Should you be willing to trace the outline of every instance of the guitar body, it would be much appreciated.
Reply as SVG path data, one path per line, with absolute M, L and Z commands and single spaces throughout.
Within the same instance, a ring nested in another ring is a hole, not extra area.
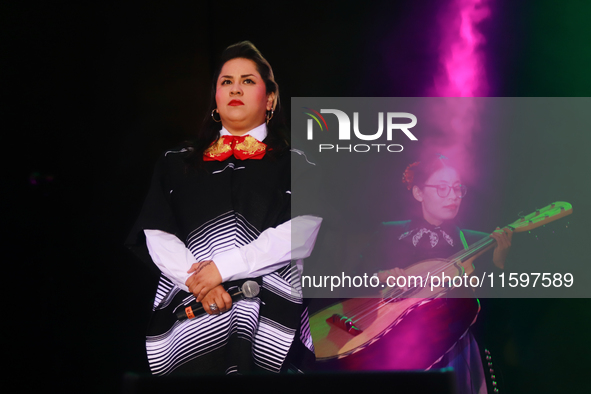
M 354 370 L 398 370 L 429 369 L 443 357 L 467 332 L 476 319 L 480 308 L 478 300 L 472 297 L 472 290 L 464 287 L 456 288 L 436 287 L 432 289 L 430 278 L 443 275 L 451 278 L 472 273 L 472 261 L 485 251 L 493 247 L 495 242 L 491 237 L 485 237 L 450 258 L 426 260 L 405 268 L 406 276 L 426 279 L 422 286 L 412 286 L 410 291 L 385 287 L 380 297 L 366 299 L 349 299 L 326 308 L 311 316 L 310 325 L 317 359 L 321 367 L 338 362 L 337 369 Z M 506 227 L 515 232 L 529 231 L 572 213 L 572 204 L 558 201 L 518 219 Z M 453 295 L 460 291 L 469 292 L 461 294 Z M 437 280 L 433 285 L 440 285 Z
M 398 370 L 427 369 L 435 363 L 459 341 L 476 319 L 479 309 L 478 301 L 473 298 L 443 298 L 449 289 L 439 287 L 431 291 L 430 284 L 422 287 L 412 296 L 418 298 L 401 298 L 394 302 L 389 298 L 349 299 L 319 311 L 310 318 L 311 331 L 318 361 L 338 360 L 339 369 L 352 370 Z M 446 266 L 444 274 L 451 277 L 461 274 L 464 270 L 458 265 L 449 265 L 446 259 L 432 259 L 415 264 L 405 270 L 407 275 L 426 276 L 427 272 L 434 273 Z M 356 329 L 348 331 L 331 319 L 335 315 L 343 316 L 350 319 Z

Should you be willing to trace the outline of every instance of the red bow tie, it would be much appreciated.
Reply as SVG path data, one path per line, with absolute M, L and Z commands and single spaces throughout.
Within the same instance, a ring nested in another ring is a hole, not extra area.
M 267 145 L 258 141 L 250 135 L 242 136 L 237 136 L 223 135 L 204 152 L 204 161 L 224 161 L 232 155 L 240 160 L 251 159 L 262 159 L 266 152 Z

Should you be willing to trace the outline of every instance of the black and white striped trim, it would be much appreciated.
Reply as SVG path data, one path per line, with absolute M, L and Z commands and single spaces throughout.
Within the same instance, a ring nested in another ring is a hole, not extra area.
M 253 347 L 254 359 L 256 365 L 269 371 L 277 373 L 281 370 L 284 361 L 293 341 L 296 331 L 281 325 L 267 318 L 261 316 Z
M 229 211 L 207 222 L 195 230 L 191 232 L 187 238 L 187 244 L 189 249 L 198 261 L 210 260 L 215 254 L 248 244 L 258 238 L 260 232 L 253 226 L 241 215 L 233 211 Z
M 180 322 L 175 321 L 170 328 L 164 327 L 165 332 L 146 337 L 146 350 L 151 371 L 155 375 L 167 375 L 178 367 L 227 345 L 230 337 L 234 335 L 251 343 L 254 363 L 260 368 L 276 373 L 286 368 L 285 362 L 296 335 L 297 328 L 290 328 L 265 316 L 260 314 L 261 299 L 256 298 L 237 301 L 229 311 L 218 315 L 204 315 Z M 187 241 L 188 247 L 198 261 L 211 259 L 214 255 L 223 251 L 248 244 L 259 237 L 260 232 L 241 215 L 233 211 L 229 211 L 207 222 L 189 234 Z M 276 272 L 262 276 L 263 288 L 294 304 L 303 304 L 298 271 L 295 265 L 287 264 L 284 268 Z M 155 301 L 155 309 L 164 309 L 181 290 L 171 281 L 162 275 L 158 288 Z M 309 328 L 307 310 L 301 317 L 302 331 L 299 335 L 302 343 L 312 351 L 313 345 Z M 195 296 L 188 294 L 180 301 L 180 295 L 175 298 L 179 304 L 175 310 L 193 301 Z M 238 373 L 238 366 L 229 366 L 225 373 Z M 167 313 L 167 311 L 156 311 L 155 313 Z
M 169 305 L 174 297 L 180 290 L 172 281 L 165 276 L 161 275 L 154 301 L 153 309 L 160 309 L 164 308 Z
M 300 340 L 310 351 L 314 353 L 315 351 L 310 329 L 308 311 L 307 307 L 302 314 L 301 319 Z
M 223 314 L 215 315 L 204 315 L 191 320 L 186 320 L 173 326 L 173 328 L 164 334 L 156 336 L 147 336 L 146 347 L 149 362 L 152 373 L 156 375 L 166 375 L 177 367 L 202 355 L 226 345 L 230 335 L 235 333 L 240 337 L 250 340 L 254 338 L 257 327 L 259 311 L 259 299 L 252 299 L 238 302 L 234 304 L 231 310 Z
M 298 294 L 298 291 L 287 281 L 282 277 L 276 273 L 271 273 L 271 274 L 263 276 L 263 288 L 268 290 L 279 296 L 288 300 L 294 303 L 301 304 L 302 300 L 301 294 Z

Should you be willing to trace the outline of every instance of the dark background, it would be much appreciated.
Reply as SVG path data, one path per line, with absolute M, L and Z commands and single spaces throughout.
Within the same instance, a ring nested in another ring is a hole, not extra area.
M 290 97 L 331 96 L 423 96 L 437 69 L 436 17 L 443 1 L 370 1 L 341 1 L 284 3 L 195 1 L 192 5 L 151 1 L 138 5 L 115 3 L 86 4 L 70 2 L 3 3 L 0 12 L 2 35 L 2 117 L 4 125 L 3 220 L 5 232 L 5 302 L 4 335 L 12 392 L 30 392 L 43 387 L 57 387 L 59 392 L 117 392 L 124 372 L 147 373 L 143 338 L 157 278 L 122 244 L 139 210 L 156 158 L 161 152 L 194 135 L 205 112 L 213 63 L 225 46 L 244 39 L 253 41 L 274 67 L 285 110 L 289 110 Z M 590 7 L 581 1 L 565 1 L 489 1 L 493 14 L 479 26 L 488 41 L 484 45 L 490 96 L 589 96 L 591 51 L 588 45 Z M 487 325 L 482 330 L 504 362 L 507 393 L 584 392 L 591 342 L 586 335 L 591 316 L 589 300 L 502 300 L 489 303 Z M 507 147 L 500 158 L 507 173 L 493 174 L 490 186 L 504 191 L 497 209 L 530 208 L 536 190 L 547 193 L 557 179 L 568 175 L 570 189 L 561 184 L 558 199 L 584 204 L 588 196 L 585 149 L 590 141 L 588 134 L 557 130 L 555 135 L 543 137 L 562 154 L 551 162 L 546 151 L 525 161 L 520 150 L 543 138 L 533 132 L 500 137 Z M 525 181 L 511 172 L 526 165 L 541 171 L 532 189 L 521 190 Z M 584 232 L 585 213 L 573 220 L 574 231 Z M 578 264 L 587 264 L 589 259 L 581 254 Z M 566 258 L 556 264 L 573 264 Z

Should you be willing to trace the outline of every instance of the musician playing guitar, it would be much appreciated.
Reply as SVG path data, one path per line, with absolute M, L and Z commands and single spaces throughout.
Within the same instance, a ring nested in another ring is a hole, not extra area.
M 467 189 L 461 182 L 460 167 L 440 155 L 410 165 L 404 173 L 403 180 L 416 201 L 420 202 L 420 213 L 412 220 L 384 223 L 381 229 L 372 236 L 371 244 L 363 254 L 362 264 L 356 266 L 357 272 L 376 273 L 372 283 L 378 282 L 381 291 L 370 298 L 347 298 L 316 312 L 310 318 L 310 326 L 314 344 L 317 363 L 320 369 L 359 371 L 428 370 L 450 366 L 455 370 L 457 393 L 486 393 L 485 373 L 490 376 L 491 392 L 499 392 L 495 382 L 498 366 L 492 362 L 490 352 L 485 348 L 485 368 L 471 330 L 480 310 L 480 302 L 473 296 L 474 283 L 486 283 L 481 278 L 505 274 L 496 271 L 504 268 L 513 233 L 529 231 L 572 214 L 573 208 L 569 202 L 556 201 L 527 215 L 522 215 L 503 229 L 497 228 L 492 234 L 460 229 L 454 222 Z M 476 258 L 483 273 L 475 274 L 473 263 Z M 494 247 L 492 256 L 482 254 Z
M 391 277 L 405 276 L 404 268 L 419 261 L 436 258 L 445 258 L 461 250 L 473 242 L 487 236 L 487 234 L 468 230 L 460 230 L 454 222 L 467 191 L 466 186 L 462 184 L 459 170 L 443 155 L 438 156 L 409 165 L 404 172 L 403 181 L 414 197 L 421 205 L 422 216 L 406 221 L 384 223 L 384 227 L 375 245 L 373 256 L 381 255 L 380 260 L 386 258 L 397 267 L 379 271 L 378 276 L 381 282 L 386 282 Z M 467 332 L 443 357 L 434 367 L 453 367 L 456 373 L 458 393 L 487 393 L 483 367 L 478 348 L 471 332 Z M 512 232 L 509 228 L 498 229 L 489 236 L 497 240 L 492 259 L 496 269 L 503 269 L 507 255 L 511 245 Z M 473 258 L 462 264 L 468 274 L 472 271 Z M 461 308 L 462 303 L 453 304 L 445 301 L 447 308 Z

